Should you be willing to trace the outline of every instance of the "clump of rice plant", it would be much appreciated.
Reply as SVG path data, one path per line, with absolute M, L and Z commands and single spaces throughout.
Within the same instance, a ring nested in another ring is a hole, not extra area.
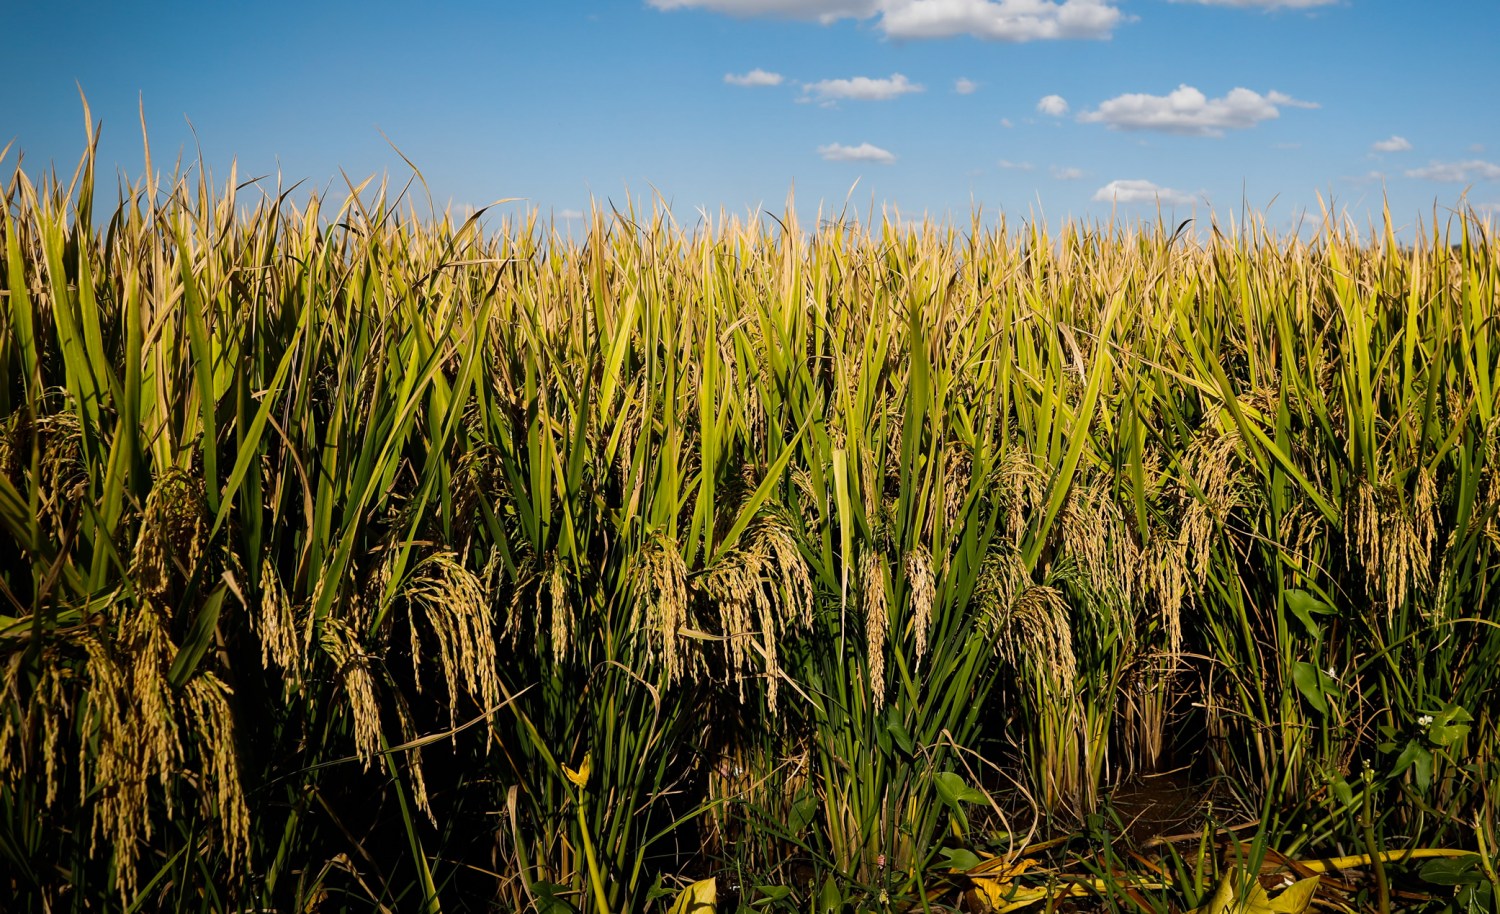
M 949 226 L 884 219 L 715 218 L 684 230 L 663 207 L 594 212 L 575 239 L 527 214 L 487 220 L 415 215 L 409 188 L 355 184 L 341 200 L 148 172 L 104 218 L 94 212 L 93 139 L 74 180 L 11 173 L 0 231 L 0 879 L 18 904 L 307 909 L 340 897 L 400 910 L 483 907 L 594 911 L 664 910 L 677 887 L 704 879 L 767 904 L 837 898 L 903 908 L 982 887 L 959 863 L 1037 829 L 1074 830 L 1128 777 L 1194 761 L 1193 777 L 1227 779 L 1282 852 L 1331 853 L 1344 843 L 1494 840 L 1471 823 L 1493 817 L 1500 646 L 1500 243 L 1468 212 L 1398 243 L 1388 221 L 1370 242 L 1331 218 L 1313 237 L 1278 236 L 1261 221 L 1172 232 L 1163 224 Z

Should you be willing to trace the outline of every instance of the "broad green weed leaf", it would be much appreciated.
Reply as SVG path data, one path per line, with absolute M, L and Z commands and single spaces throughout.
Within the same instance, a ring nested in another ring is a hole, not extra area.
M 1314 665 L 1305 661 L 1297 661 L 1292 664 L 1291 672 L 1293 681 L 1299 691 L 1312 707 L 1322 715 L 1327 716 L 1330 710 L 1325 691 L 1326 676 Z
M 983 803 L 988 802 L 985 794 L 971 786 L 959 775 L 953 772 L 942 772 L 935 776 L 935 785 L 942 801 L 951 806 L 957 807 L 959 803 Z
M 1425 863 L 1419 870 L 1420 877 L 1430 884 L 1452 886 L 1482 883 L 1486 878 L 1480 866 L 1481 858 L 1476 854 L 1458 857 L 1436 858 Z
M 1311 637 L 1318 638 L 1321 634 L 1321 627 L 1313 618 L 1314 614 L 1321 615 L 1333 615 L 1334 609 L 1307 592 L 1302 590 L 1288 590 L 1284 597 L 1286 606 L 1303 625 Z
M 943 850 L 945 865 L 954 872 L 966 872 L 975 868 L 982 862 L 980 857 L 967 849 L 959 848 L 948 848 Z

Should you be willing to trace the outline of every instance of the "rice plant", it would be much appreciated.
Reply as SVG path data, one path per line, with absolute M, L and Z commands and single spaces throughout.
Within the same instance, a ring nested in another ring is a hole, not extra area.
M 1472 213 L 1436 219 L 1404 245 L 1386 220 L 1370 240 L 1330 217 L 1312 237 L 1277 234 L 1256 217 L 1243 224 L 945 225 L 880 216 L 714 218 L 683 228 L 662 205 L 594 211 L 577 239 L 527 214 L 456 221 L 417 202 L 422 185 L 351 184 L 341 200 L 194 172 L 122 186 L 113 212 L 96 213 L 93 138 L 73 177 L 15 168 L 5 188 L 0 296 L 0 879 L 28 908 L 664 911 L 682 885 L 709 878 L 747 903 L 912 908 L 955 900 L 983 881 L 962 871 L 1031 835 L 1080 833 L 1123 782 L 1170 766 L 1233 782 L 1265 845 L 1287 854 L 1384 853 L 1440 841 L 1494 854 L 1500 661 L 1500 244 Z

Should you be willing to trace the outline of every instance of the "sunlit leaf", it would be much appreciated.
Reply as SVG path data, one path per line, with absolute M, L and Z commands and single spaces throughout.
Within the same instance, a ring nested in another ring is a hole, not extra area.
M 690 884 L 680 892 L 666 914 L 715 914 L 717 901 L 717 885 L 716 878 L 713 877 Z

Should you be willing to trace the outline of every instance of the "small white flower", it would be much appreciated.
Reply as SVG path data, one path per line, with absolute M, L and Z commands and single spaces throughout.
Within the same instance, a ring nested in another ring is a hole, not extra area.
M 1429 727 L 1433 722 L 1434 718 L 1430 715 L 1424 714 L 1419 717 L 1417 722 L 1420 727 L 1425 728 Z

